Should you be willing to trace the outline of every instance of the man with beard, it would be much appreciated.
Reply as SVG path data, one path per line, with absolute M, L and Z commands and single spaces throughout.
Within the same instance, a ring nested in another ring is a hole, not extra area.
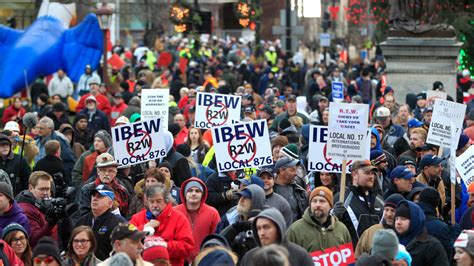
M 398 203 L 405 199 L 399 194 L 394 194 L 389 196 L 385 201 L 383 212 L 383 217 L 380 223 L 374 225 L 370 227 L 361 235 L 358 243 L 355 249 L 355 255 L 357 259 L 361 254 L 366 253 L 371 254 L 371 249 L 374 235 L 378 230 L 385 229 L 393 229 L 395 217 L 395 213 Z
M 415 128 L 410 130 L 409 139 L 410 150 L 408 150 L 400 154 L 398 158 L 405 157 L 409 157 L 416 161 L 418 164 L 419 158 L 419 156 L 417 152 L 417 148 L 419 148 L 425 145 L 427 136 L 427 131 L 424 129 L 420 127 L 421 128 Z
M 375 172 L 378 171 L 376 167 L 372 165 L 370 161 L 367 160 L 363 161 L 356 161 L 353 163 L 352 170 L 353 185 L 348 188 L 344 202 L 338 202 L 334 205 L 333 214 L 346 225 L 351 235 L 353 246 L 356 246 L 360 235 L 368 228 L 374 224 L 378 224 L 382 216 L 383 207 L 384 203 L 382 198 L 374 192 Z
M 387 158 L 386 154 L 382 151 L 378 150 L 372 150 L 370 153 L 370 158 L 372 165 L 374 165 L 377 169 L 378 170 L 375 174 L 376 178 L 376 186 L 375 190 L 376 190 L 378 194 L 383 195 L 384 191 L 388 189 L 390 184 L 390 180 L 388 174 L 390 171 L 387 164 Z
M 145 197 L 147 207 L 141 211 L 132 216 L 130 223 L 136 226 L 138 230 L 150 232 L 149 234 L 162 238 L 167 244 L 167 249 L 170 256 L 170 261 L 172 266 L 183 265 L 185 258 L 188 258 L 192 253 L 195 246 L 190 223 L 182 213 L 172 207 L 170 191 L 164 184 L 158 183 L 159 184 L 146 188 Z
M 337 247 L 344 244 L 351 243 L 351 236 L 346 226 L 330 213 L 333 203 L 333 192 L 326 187 L 321 186 L 314 189 L 311 193 L 309 199 L 309 206 L 305 211 L 303 217 L 292 224 L 287 232 L 287 239 L 292 242 L 304 248 L 310 253 L 324 250 L 330 248 Z

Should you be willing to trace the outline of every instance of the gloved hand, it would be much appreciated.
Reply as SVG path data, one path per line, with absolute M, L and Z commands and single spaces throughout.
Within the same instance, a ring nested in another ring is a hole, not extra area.
M 46 212 L 45 215 L 45 219 L 49 224 L 53 225 L 57 224 L 58 220 L 61 218 L 60 211 L 55 206 L 51 206 Z
M 232 199 L 236 198 L 236 191 L 232 189 L 231 189 L 227 190 L 227 191 L 223 193 L 224 198 L 226 198 L 228 200 L 234 200 Z
M 234 229 L 238 232 L 246 231 L 251 229 L 251 222 L 249 221 L 239 221 L 241 222 L 237 222 L 232 225 Z
M 346 211 L 346 209 L 343 203 L 341 202 L 336 202 L 332 210 L 332 214 L 336 216 L 338 219 L 342 219 L 343 216 Z

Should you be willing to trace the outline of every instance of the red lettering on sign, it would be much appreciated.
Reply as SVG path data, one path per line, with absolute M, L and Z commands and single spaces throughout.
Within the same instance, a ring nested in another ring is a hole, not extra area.
M 355 263 L 355 259 L 352 242 L 347 244 L 345 244 L 338 246 L 329 248 L 322 251 L 315 251 L 310 254 L 313 260 L 315 266 L 328 266 L 332 265 L 347 266 L 351 264 Z

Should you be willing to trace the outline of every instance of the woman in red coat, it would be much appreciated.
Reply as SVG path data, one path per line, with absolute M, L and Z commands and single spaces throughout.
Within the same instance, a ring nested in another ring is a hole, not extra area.
M 186 216 L 192 227 L 192 232 L 194 239 L 195 246 L 194 251 L 188 261 L 193 261 L 195 257 L 199 252 L 202 241 L 207 235 L 214 233 L 217 225 L 221 220 L 218 212 L 215 208 L 210 206 L 205 203 L 207 198 L 207 188 L 205 184 L 200 178 L 193 177 L 183 182 L 180 194 L 182 204 L 180 204 L 174 208 Z
M 8 121 L 15 121 L 17 122 L 21 120 L 26 112 L 26 111 L 22 106 L 22 102 L 20 98 L 15 96 L 12 100 L 13 104 L 12 104 L 4 110 L 2 119 L 2 123 L 5 125 Z
M 194 249 L 194 239 L 192 233 L 191 226 L 185 216 L 180 212 L 172 208 L 171 200 L 171 196 L 168 189 L 162 183 L 147 188 L 145 193 L 147 204 L 146 208 L 131 217 L 130 223 L 134 225 L 140 230 L 151 232 L 156 236 L 161 237 L 167 244 L 167 248 L 172 266 L 183 266 L 185 258 L 189 258 Z

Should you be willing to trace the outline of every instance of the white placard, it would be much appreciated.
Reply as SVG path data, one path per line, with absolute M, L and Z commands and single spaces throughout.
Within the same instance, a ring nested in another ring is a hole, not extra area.
M 328 148 L 327 144 L 328 136 L 328 126 L 318 126 L 310 125 L 309 141 L 308 162 L 308 171 L 312 171 L 338 173 L 342 173 L 342 159 L 335 159 L 329 156 L 328 155 Z M 363 152 L 365 154 L 365 158 L 362 160 L 370 159 L 370 133 L 365 135 L 365 141 L 363 142 L 367 143 Z M 353 161 L 351 160 L 347 162 L 348 170 L 350 173 Z
M 320 46 L 323 47 L 330 47 L 331 45 L 331 37 L 330 33 L 320 33 Z
M 161 119 L 162 123 L 163 130 L 167 130 L 168 126 L 169 104 L 169 89 L 163 89 L 145 89 L 141 91 L 141 119 L 142 121 L 150 119 L 159 118 Z
M 137 164 L 163 157 L 165 157 L 167 153 L 165 147 L 162 124 L 159 117 L 154 119 L 127 124 L 112 128 L 112 136 L 115 159 L 120 166 L 124 166 Z
M 332 82 L 332 97 L 334 102 L 342 102 L 344 99 L 344 86 L 342 82 Z
M 248 122 L 221 126 L 212 128 L 212 134 L 218 171 L 223 172 L 253 167 L 261 167 L 273 164 L 267 121 L 265 120 L 257 120 Z
M 213 93 L 197 92 L 195 120 L 194 127 L 199 128 L 206 129 L 233 123 L 240 120 L 241 112 L 241 106 L 242 100 L 241 96 L 228 95 Z
M 474 146 L 470 146 L 465 152 L 458 157 L 456 159 L 456 169 L 467 187 L 471 183 L 474 181 Z
M 465 115 L 466 105 L 440 99 L 436 99 L 433 108 L 433 114 L 431 120 L 427 138 L 426 142 L 432 144 L 449 148 L 451 145 L 451 140 L 454 141 L 454 145 L 457 149 L 459 138 L 462 132 L 463 122 Z M 453 123 L 456 128 L 456 133 L 453 137 L 451 134 L 451 123 Z
M 433 106 L 436 99 L 441 99 L 446 100 L 447 98 L 447 93 L 442 91 L 438 91 L 430 90 L 432 91 L 427 91 L 426 96 L 426 106 Z
M 456 170 L 455 166 L 456 158 L 456 153 L 457 145 L 455 139 L 451 139 L 450 154 L 450 179 L 452 184 L 456 184 Z M 451 136 L 456 135 L 456 129 L 453 123 L 451 121 Z
M 360 104 L 338 103 L 332 102 L 329 107 L 329 130 L 327 144 L 327 156 L 337 159 L 344 160 L 364 160 L 368 157 L 366 153 L 368 142 L 366 138 L 367 132 L 368 111 L 369 109 L 367 104 Z

